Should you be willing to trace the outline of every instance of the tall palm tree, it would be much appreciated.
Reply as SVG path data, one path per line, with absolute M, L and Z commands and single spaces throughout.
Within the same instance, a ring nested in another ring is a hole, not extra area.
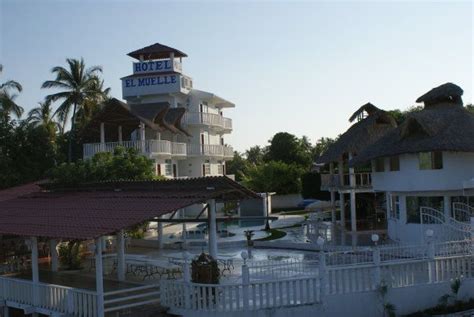
M 31 110 L 28 114 L 27 122 L 36 127 L 39 126 L 43 126 L 47 130 L 51 140 L 54 140 L 57 131 L 59 130 L 60 126 L 54 119 L 54 114 L 51 102 L 49 101 L 45 101 L 43 102 L 38 102 L 39 106 Z
M 17 81 L 9 80 L 4 83 L 0 84 L 0 111 L 4 116 L 8 117 L 12 112 L 19 119 L 23 113 L 24 109 L 20 106 L 14 101 L 17 95 L 11 92 L 18 92 L 18 93 L 22 91 L 22 86 Z M 3 67 L 0 63 L 0 74 L 3 70 Z
M 109 95 L 111 88 L 104 88 L 104 81 L 97 77 L 97 80 L 93 82 L 93 87 L 90 88 L 92 92 L 84 102 L 83 106 L 77 110 L 77 117 L 76 122 L 80 128 L 84 127 L 87 123 L 100 109 L 100 104 L 109 99 Z
M 67 59 L 68 69 L 60 66 L 57 66 L 52 69 L 52 73 L 56 75 L 55 80 L 50 80 L 46 81 L 42 84 L 42 88 L 49 88 L 60 89 L 61 91 L 47 96 L 45 100 L 54 102 L 60 100 L 62 101 L 55 113 L 62 122 L 62 132 L 64 132 L 64 128 L 72 108 L 71 130 L 69 135 L 68 156 L 68 162 L 72 162 L 72 141 L 74 137 L 77 110 L 82 108 L 87 100 L 98 94 L 97 90 L 98 73 L 102 73 L 102 69 L 99 65 L 86 68 L 83 58 L 79 60 L 75 59 Z

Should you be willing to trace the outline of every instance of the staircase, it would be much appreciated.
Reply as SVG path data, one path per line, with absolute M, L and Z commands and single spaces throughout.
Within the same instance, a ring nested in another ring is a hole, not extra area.
M 434 230 L 435 234 L 432 238 L 440 242 L 445 241 L 463 240 L 471 238 L 471 232 L 473 229 L 470 223 L 470 216 L 468 221 L 459 221 L 466 218 L 464 209 L 453 209 L 453 215 L 459 215 L 457 219 L 454 217 L 448 216 L 436 209 L 429 207 L 420 207 L 420 222 L 422 226 L 423 237 L 425 237 L 426 230 L 430 229 Z M 457 204 L 455 208 L 459 208 Z

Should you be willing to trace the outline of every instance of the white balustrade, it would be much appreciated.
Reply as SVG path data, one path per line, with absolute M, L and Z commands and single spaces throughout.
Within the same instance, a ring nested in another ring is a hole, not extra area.
M 100 152 L 113 152 L 117 146 L 121 146 L 127 148 L 132 148 L 136 150 L 141 153 L 146 153 L 150 155 L 164 155 L 171 156 L 169 155 L 184 156 L 187 154 L 186 143 L 181 143 L 173 142 L 165 140 L 145 140 L 145 142 L 138 140 L 136 141 L 110 142 L 103 143 L 89 143 L 83 145 L 83 150 L 84 158 L 89 158 Z
M 226 157 L 233 157 L 233 148 L 229 146 L 220 145 L 216 144 L 187 144 L 187 154 L 190 156 L 203 156 Z
M 187 124 L 199 124 L 219 127 L 225 129 L 232 130 L 232 121 L 230 118 L 226 118 L 218 114 L 199 112 L 186 112 L 184 118 L 184 122 Z

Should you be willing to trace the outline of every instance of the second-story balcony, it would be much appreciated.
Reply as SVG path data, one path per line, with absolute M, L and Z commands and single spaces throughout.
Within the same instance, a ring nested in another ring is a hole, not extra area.
M 232 129 L 232 119 L 224 117 L 218 114 L 207 113 L 201 112 L 186 112 L 183 122 L 189 125 L 204 125 L 212 127 L 220 130 L 226 132 L 230 132 Z
M 371 173 L 363 172 L 365 173 L 354 173 L 353 176 L 355 181 L 353 186 L 350 181 L 351 175 L 349 174 L 344 174 L 342 183 L 341 180 L 340 175 L 336 174 L 330 175 L 332 174 L 321 174 L 321 190 L 338 189 L 348 189 L 355 188 L 353 189 L 364 188 L 371 188 L 372 184 Z
M 229 146 L 225 145 L 203 144 L 187 144 L 187 156 L 202 156 L 215 157 L 229 159 L 233 158 L 233 148 Z
M 186 143 L 180 143 L 163 140 L 138 140 L 134 141 L 113 142 L 97 143 L 88 143 L 83 145 L 83 153 L 84 159 L 90 158 L 97 153 L 102 152 L 113 152 L 116 147 L 121 146 L 128 148 L 133 148 L 142 153 L 152 156 L 162 156 L 179 158 L 180 157 L 186 157 L 187 153 L 187 148 Z

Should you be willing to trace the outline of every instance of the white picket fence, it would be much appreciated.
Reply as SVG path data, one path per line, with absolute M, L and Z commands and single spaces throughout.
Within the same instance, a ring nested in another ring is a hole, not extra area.
M 81 317 L 97 317 L 97 293 L 90 291 L 56 285 L 40 283 L 36 284 L 30 281 L 3 277 L 0 277 L 0 299 L 9 302 L 31 306 L 53 313 L 58 313 Z
M 314 268 L 308 276 L 244 282 L 230 284 L 198 284 L 185 281 L 178 281 L 168 280 L 162 281 L 160 302 L 162 306 L 169 307 L 171 313 L 183 313 L 192 311 L 209 312 L 231 312 L 288 307 L 299 305 L 312 305 L 324 302 L 324 296 L 370 291 L 374 291 L 383 283 L 392 288 L 396 288 L 449 281 L 454 278 L 474 278 L 474 256 L 468 255 L 413 260 L 406 262 L 391 262 L 381 263 L 377 253 L 374 263 L 349 266 L 326 266 L 324 258 L 320 263 L 319 268 Z M 242 270 L 249 269 L 243 266 Z

